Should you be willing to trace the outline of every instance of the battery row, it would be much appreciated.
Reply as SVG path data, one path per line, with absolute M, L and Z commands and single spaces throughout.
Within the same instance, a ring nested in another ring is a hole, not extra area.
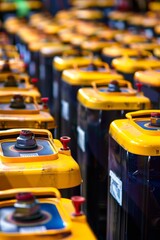
M 59 140 L 54 138 L 55 136 L 56 122 L 50 111 L 48 103 L 48 96 L 43 98 L 38 88 L 37 78 L 32 78 L 27 69 L 27 65 L 16 45 L 11 44 L 10 38 L 7 33 L 1 30 L 0 37 L 0 86 L 0 104 L 1 154 L 1 164 L 0 171 L 1 175 L 0 202 L 0 239 L 10 239 L 14 238 L 23 239 L 27 237 L 34 239 L 44 238 L 51 239 L 81 239 L 85 237 L 87 240 L 96 239 L 88 224 L 84 213 L 80 207 L 85 201 L 84 197 L 79 196 L 79 187 L 82 181 L 80 169 L 77 163 L 73 158 L 68 144 L 71 138 L 67 136 L 62 136 Z
M 116 240 L 133 239 L 144 240 L 158 239 L 159 233 L 159 163 L 159 118 L 160 114 L 159 87 L 160 68 L 159 53 L 160 46 L 158 29 L 159 23 L 157 6 L 154 10 L 154 4 L 149 6 L 151 11 L 138 15 L 133 12 L 123 12 L 115 9 L 114 3 L 103 6 L 93 6 L 85 6 L 90 1 L 73 1 L 73 8 L 65 11 L 59 11 L 54 17 L 47 13 L 39 13 L 31 15 L 27 21 L 14 17 L 5 21 L 4 27 L 12 43 L 16 45 L 30 75 L 34 80 L 42 96 L 42 100 L 38 102 L 45 113 L 49 111 L 55 118 L 57 128 L 53 130 L 56 138 L 62 137 L 63 146 L 59 153 L 68 156 L 69 148 L 74 159 L 81 172 L 76 184 L 70 187 L 81 185 L 81 188 L 70 191 L 79 191 L 85 197 L 86 201 L 84 212 L 90 225 L 98 239 Z M 68 180 L 61 176 L 64 181 L 60 181 L 63 187 L 74 177 L 74 167 L 68 173 Z M 25 135 L 22 130 L 19 135 L 20 140 Z M 40 134 L 34 130 L 38 140 Z M 5 150 L 11 149 L 10 144 Z M 50 179 L 43 182 L 49 183 Z M 40 125 L 40 129 L 45 128 Z

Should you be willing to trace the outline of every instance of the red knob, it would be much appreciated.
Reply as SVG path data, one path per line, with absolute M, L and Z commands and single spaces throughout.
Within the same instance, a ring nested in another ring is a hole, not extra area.
M 129 11 L 130 9 L 129 3 L 127 1 L 123 0 L 121 0 L 119 4 L 118 2 L 118 10 L 125 11 Z
M 138 92 L 141 92 L 142 90 L 142 85 L 143 87 L 142 83 L 136 83 L 137 88 Z
M 18 193 L 16 196 L 17 201 L 29 201 L 34 199 L 34 197 L 32 193 L 26 192 L 21 192 L 23 193 Z
M 32 136 L 33 133 L 29 130 L 21 130 L 20 133 L 21 136 Z
M 63 145 L 63 150 L 69 150 L 68 143 L 70 142 L 71 138 L 67 136 L 62 136 L 60 139 Z
M 151 115 L 151 117 L 155 117 L 160 118 L 160 113 L 158 112 L 152 112 Z
M 40 99 L 42 100 L 41 101 L 44 103 L 48 103 L 49 99 L 48 97 L 44 97 Z
M 75 213 L 74 214 L 75 216 L 79 216 L 83 214 L 81 210 L 81 205 L 85 202 L 85 198 L 81 196 L 75 196 L 71 197 L 72 202 L 75 208 Z
M 24 59 L 24 55 L 22 54 L 20 54 L 20 59 L 23 60 Z
M 38 78 L 32 78 L 31 81 L 34 85 L 35 84 L 38 82 Z
M 26 63 L 24 63 L 25 70 L 27 67 L 28 69 L 28 64 Z
M 49 98 L 48 97 L 44 97 L 42 98 L 41 99 L 41 100 L 43 104 L 43 109 L 48 109 L 48 104 Z
M 109 82 L 111 83 L 110 84 L 118 85 L 119 84 L 117 80 L 113 80 Z

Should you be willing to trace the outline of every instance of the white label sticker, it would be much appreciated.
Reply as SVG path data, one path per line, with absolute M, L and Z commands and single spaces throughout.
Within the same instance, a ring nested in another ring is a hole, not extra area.
M 145 29 L 145 33 L 146 37 L 151 38 L 153 37 L 153 33 L 151 29 Z
M 109 172 L 110 180 L 110 192 L 111 194 L 119 204 L 121 207 L 122 205 L 122 181 L 116 176 L 114 172 L 110 170 Z
M 42 232 L 46 231 L 46 227 L 44 226 L 37 226 L 33 227 L 21 227 L 19 230 L 19 232 L 23 233 L 34 232 Z
M 25 48 L 24 61 L 26 63 L 30 63 L 31 55 L 30 57 L 30 52 L 26 49 Z
M 115 27 L 120 30 L 126 29 L 125 28 L 125 24 L 123 22 L 119 21 L 118 21 L 116 22 L 115 23 Z
M 63 100 L 62 99 L 61 104 L 62 105 L 61 112 L 62 118 L 66 120 L 67 122 L 69 119 L 69 103 L 67 101 Z
M 17 230 L 17 226 L 14 224 L 6 220 L 7 219 L 7 215 L 8 217 L 11 213 L 10 209 L 2 208 L 1 207 L 0 214 L 0 226 L 1 232 L 16 232 Z
M 54 98 L 56 98 L 57 100 L 58 96 L 58 84 L 55 80 L 53 83 L 53 94 Z
M 34 75 L 36 71 L 36 66 L 35 62 L 31 61 L 29 65 L 29 71 L 31 75 Z
M 85 133 L 79 125 L 77 128 L 77 137 L 78 145 L 83 152 L 85 152 Z
M 46 76 L 45 70 L 45 66 L 42 64 L 41 64 L 39 69 L 40 71 L 40 78 L 41 80 L 45 80 L 45 74 Z
M 39 156 L 38 153 L 22 153 L 21 152 L 20 157 L 28 157 Z

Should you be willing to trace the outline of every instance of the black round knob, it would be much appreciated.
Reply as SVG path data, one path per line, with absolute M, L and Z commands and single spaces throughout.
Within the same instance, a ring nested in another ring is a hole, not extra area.
M 9 75 L 5 81 L 4 84 L 5 87 L 18 87 L 18 85 L 17 81 L 13 75 Z
M 10 108 L 23 109 L 26 107 L 25 104 L 24 99 L 22 95 L 17 94 L 16 96 L 15 94 L 11 100 L 10 104 Z
M 108 84 L 108 92 L 120 92 L 121 91 L 119 85 L 118 81 L 114 80 L 112 81 Z

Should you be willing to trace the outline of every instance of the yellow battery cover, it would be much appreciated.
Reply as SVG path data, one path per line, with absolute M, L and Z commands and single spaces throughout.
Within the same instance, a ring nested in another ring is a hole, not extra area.
M 47 27 L 48 23 L 49 25 L 50 23 L 53 19 L 52 17 L 48 17 L 48 15 L 41 20 L 42 21 L 37 22 L 36 27 L 35 25 L 36 29 L 43 31 L 46 25 Z
M 88 8 L 96 6 L 95 5 L 94 1 L 92 0 L 83 1 L 79 0 L 70 0 L 70 4 L 75 7 L 78 8 Z
M 76 10 L 75 8 L 74 13 L 74 17 L 79 18 L 77 19 L 90 20 L 98 20 L 103 18 L 103 15 L 102 11 L 98 10 L 90 9 L 80 9 Z
M 5 2 L 3 1 L 4 2 L 1 1 L 0 5 L 1 3 L 0 12 L 2 12 L 15 11 L 16 7 L 15 3 L 10 2 L 12 3 Z
M 72 46 L 68 44 L 68 45 L 63 44 L 59 43 L 61 44 L 54 46 L 48 46 L 41 48 L 40 53 L 45 57 L 51 57 L 56 55 L 57 54 L 63 53 L 63 54 L 67 53 L 65 54 L 74 54 L 76 51 Z
M 112 48 L 108 47 L 103 48 L 102 53 L 103 54 L 107 56 L 115 58 L 115 57 L 126 56 L 130 56 L 134 57 L 135 56 L 139 56 L 140 53 L 143 56 L 149 56 L 153 55 L 149 52 L 144 50 L 140 52 L 140 51 L 136 49 L 126 48 L 122 46 L 113 46 Z
M 6 72 L 21 73 L 25 72 L 26 68 L 24 61 L 19 58 L 12 58 L 8 60 L 2 60 L 1 58 L 0 63 L 0 74 L 5 71 Z M 6 67 L 7 64 L 7 69 L 5 69 Z
M 64 29 L 60 31 L 59 30 L 58 35 L 60 39 L 63 43 L 71 43 L 75 45 L 80 45 L 80 43 L 82 43 L 85 39 L 86 41 L 86 36 L 85 36 L 81 33 L 76 33 L 71 29 Z
M 36 1 L 34 0 L 29 2 L 28 1 L 29 7 L 31 10 L 40 10 L 43 6 L 41 1 L 37 0 Z
M 102 30 L 106 29 L 106 28 L 108 29 L 108 27 L 105 26 L 103 23 L 98 23 L 94 24 L 96 23 L 92 21 L 93 22 L 89 22 L 81 21 L 79 24 L 75 25 L 76 31 L 79 33 L 89 37 L 97 36 L 99 31 Z
M 94 235 L 87 222 L 86 217 L 81 210 L 81 204 L 86 200 L 80 196 L 73 196 L 72 200 L 64 198 L 61 198 L 60 192 L 55 188 L 48 187 L 46 188 L 22 188 L 18 189 L 6 190 L 0 192 L 0 212 L 1 226 L 0 237 L 2 240 L 13 239 L 21 240 L 27 238 L 33 240 L 37 240 L 41 238 L 49 240 L 56 239 L 80 240 L 85 238 L 85 240 L 95 240 L 97 239 Z M 19 213 L 23 216 L 27 216 L 26 212 L 30 211 L 26 208 L 28 207 L 32 208 L 33 213 L 28 214 L 28 218 L 31 218 L 30 222 L 20 220 L 18 221 L 15 217 Z M 36 217 L 39 213 L 39 219 L 32 220 L 32 218 Z M 22 209 L 22 203 L 23 205 L 23 212 Z
M 126 73 L 134 73 L 136 71 L 141 70 L 152 69 L 156 69 L 160 68 L 160 61 L 154 58 L 134 58 L 134 59 L 130 57 L 124 56 L 122 57 L 113 59 L 112 62 L 112 66 L 118 71 Z
M 147 70 L 143 71 L 137 71 L 134 75 L 134 79 L 139 82 L 141 82 L 141 83 L 152 87 L 159 88 L 160 86 L 160 71 L 158 70 Z
M 16 51 L 14 52 L 18 51 L 17 47 L 15 45 L 9 44 L 5 44 L 7 45 L 2 44 L 1 46 L 0 44 L 0 49 L 2 49 L 6 51 Z
M 141 26 L 141 23 L 144 18 L 144 15 L 140 14 L 134 14 L 130 16 L 129 16 L 127 20 L 127 23 L 134 26 Z
M 55 119 L 51 115 L 48 108 L 46 103 L 38 104 L 34 96 L 29 96 L 28 93 L 23 93 L 23 95 L 18 94 L 14 95 L 13 94 L 9 95 L 4 95 L 0 100 L 0 128 L 2 129 L 19 128 L 36 128 L 52 130 L 57 127 L 56 126 Z M 43 97 L 41 101 L 45 100 Z
M 61 25 L 57 23 L 53 20 L 53 21 L 46 25 L 44 29 L 43 28 L 44 33 L 49 34 L 57 34 L 60 30 L 64 28 L 66 26 Z
M 92 62 L 94 62 L 96 65 L 96 62 L 101 63 L 101 59 L 97 57 L 92 58 L 94 57 L 87 55 L 89 56 L 56 56 L 53 61 L 53 66 L 56 70 L 61 71 L 62 71 L 66 69 L 70 69 L 75 67 L 73 66 L 84 66 L 90 64 Z
M 110 0 L 99 0 L 101 1 L 91 0 L 84 1 L 78 0 L 73 0 L 75 1 L 70 1 L 72 5 L 73 6 L 79 8 L 83 8 L 98 7 L 110 7 L 114 6 L 114 1 Z
M 0 179 L 3 183 L 1 186 L 1 190 L 14 188 L 27 187 L 55 187 L 61 189 L 70 188 L 81 184 L 81 176 L 79 167 L 75 160 L 72 157 L 70 149 L 67 146 L 67 142 L 69 138 L 65 136 L 60 140 L 63 142 L 63 146 L 58 139 L 53 139 L 50 131 L 43 129 L 14 129 L 8 130 L 1 131 L 0 152 Z
M 143 18 L 141 23 L 142 27 L 149 28 L 153 28 L 158 24 L 160 23 L 159 19 L 158 18 L 154 16 L 150 16 L 149 18 L 149 15 L 146 19 L 146 17 Z
M 114 39 L 122 44 L 128 44 L 140 42 L 143 43 L 141 42 L 146 42 L 149 40 L 146 38 L 147 37 L 143 35 L 130 33 L 126 31 L 126 32 L 116 34 L 114 38 L 116 38 Z
M 70 9 L 65 9 L 64 11 L 64 9 L 60 11 L 59 11 L 55 14 L 54 19 L 59 22 L 63 21 L 62 22 L 64 21 L 62 20 L 68 21 L 66 20 L 71 20 L 75 21 L 77 19 L 74 18 L 74 14 L 75 8 L 68 8 Z
M 82 42 L 86 40 L 86 36 L 85 36 L 82 34 L 73 34 L 70 39 L 70 42 L 69 43 L 73 45 L 75 47 L 79 48 L 81 46 Z
M 154 51 L 155 48 L 159 47 L 159 46 L 158 42 L 153 41 L 151 42 L 138 43 L 134 43 L 130 44 L 130 48 L 131 48 L 142 51 L 142 50 L 153 51 Z
M 114 7 L 115 5 L 115 1 L 113 0 L 101 0 L 97 2 L 96 0 L 94 2 L 96 6 L 101 7 L 107 8 L 110 7 Z
M 20 58 L 20 56 L 16 48 L 15 46 L 15 49 L 10 48 L 12 49 L 7 48 L 9 49 L 3 47 L 3 46 L 0 45 L 0 58 L 3 59 L 7 57 L 8 58 Z
M 155 47 L 153 50 L 154 57 L 155 56 L 157 56 L 155 57 L 160 58 L 160 45 L 159 47 Z
M 99 39 L 89 39 L 85 40 L 85 41 L 81 43 L 81 48 L 87 50 L 94 51 L 92 52 L 97 51 L 99 51 L 105 47 L 109 47 L 112 48 L 114 46 L 119 46 L 120 44 L 113 41 L 110 42 L 106 41 L 102 41 Z
M 20 56 L 18 52 L 13 50 L 9 50 L 1 51 L 0 49 L 0 56 L 3 60 L 4 55 L 5 56 L 10 59 L 13 59 L 11 58 L 16 59 L 20 59 Z
M 62 80 L 72 85 L 90 85 L 92 81 L 105 79 L 106 80 L 114 80 L 123 79 L 123 76 L 108 68 L 108 65 L 102 62 L 101 64 L 98 64 L 96 63 L 97 68 L 98 66 L 98 70 L 95 70 L 87 71 L 87 67 L 74 69 L 67 69 L 62 72 Z
M 160 23 L 158 24 L 154 27 L 154 32 L 159 35 L 160 33 Z
M 111 11 L 108 15 L 108 18 L 114 20 L 124 21 L 128 19 L 132 14 L 133 16 L 133 13 L 131 12 L 124 12 L 116 10 L 115 11 Z
M 84 106 L 90 109 L 101 110 L 125 110 L 129 109 L 138 110 L 143 108 L 144 109 L 149 109 L 150 107 L 150 100 L 144 96 L 142 92 L 138 92 L 132 88 L 130 82 L 129 82 L 125 80 L 119 80 L 113 81 L 109 80 L 101 81 L 92 82 L 93 87 L 83 88 L 79 89 L 77 96 L 78 101 Z M 110 85 L 112 89 L 113 88 L 118 85 L 118 91 L 110 91 Z M 100 87 L 99 85 L 103 85 L 103 88 L 102 86 Z
M 0 12 L 4 12 L 15 11 L 17 9 L 16 4 L 17 3 L 11 2 L 1 2 Z M 28 7 L 33 10 L 37 10 L 41 8 L 42 7 L 42 3 L 41 2 L 36 0 L 37 1 L 27 1 Z
M 38 23 L 41 22 L 46 19 L 50 19 L 51 17 L 50 13 L 45 13 L 45 14 L 41 12 L 37 12 L 39 13 L 34 13 L 30 16 L 29 17 L 29 25 L 35 27 L 37 27 Z
M 152 2 L 148 3 L 148 9 L 154 12 L 159 12 L 160 10 L 160 3 L 158 2 Z
M 40 36 L 40 34 L 37 29 L 32 27 L 28 25 L 27 25 L 22 28 L 20 28 L 18 29 L 16 34 L 17 34 L 22 41 L 26 44 L 28 44 L 34 42 L 39 42 Z
M 127 119 L 117 120 L 116 120 L 111 123 L 109 132 L 113 139 L 127 151 L 132 153 L 134 154 L 146 156 L 160 156 L 160 146 L 159 142 L 160 138 L 160 129 L 159 122 L 160 110 L 140 110 L 142 111 L 131 112 L 126 114 Z
M 8 94 L 22 94 L 25 92 L 29 95 L 36 98 L 39 103 L 41 96 L 41 95 L 37 88 L 37 87 L 34 86 L 34 84 L 32 84 L 29 82 L 29 78 L 28 74 L 24 73 L 19 74 L 11 73 L 13 74 L 7 73 L 0 73 L 0 96 L 4 96 Z
M 6 20 L 3 25 L 7 32 L 11 34 L 16 34 L 19 29 L 22 28 L 26 27 L 27 24 L 25 20 L 24 19 L 20 19 L 16 17 L 11 17 L 7 19 Z
M 102 39 L 109 40 L 113 40 L 116 34 L 123 32 L 121 31 L 123 30 L 113 29 L 107 28 L 109 29 L 103 29 L 98 31 L 96 35 L 100 38 Z
M 6 46 L 6 48 L 1 45 L 0 46 L 0 57 L 3 61 L 4 57 L 11 58 L 20 58 L 20 56 L 17 49 L 13 45 L 8 45 L 8 49 Z M 14 48 L 11 47 L 13 46 Z
M 59 42 L 55 39 L 52 41 L 45 41 L 47 42 L 41 41 L 37 41 L 39 42 L 33 41 L 28 44 L 28 49 L 33 52 L 35 52 L 39 51 L 44 47 L 56 47 L 58 46 L 59 48 Z

